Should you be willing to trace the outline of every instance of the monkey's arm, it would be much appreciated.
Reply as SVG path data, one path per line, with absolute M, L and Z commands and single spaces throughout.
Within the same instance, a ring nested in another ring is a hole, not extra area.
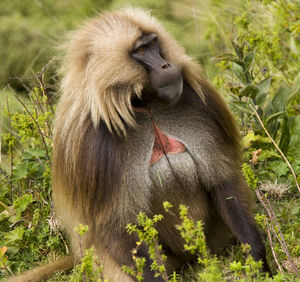
M 28 271 L 23 274 L 22 275 L 10 278 L 7 282 L 22 282 L 39 281 L 47 279 L 51 277 L 56 272 L 73 269 L 75 261 L 73 256 L 71 255 L 56 260 L 56 261 L 50 263 L 33 269 Z
M 239 186 L 237 186 L 242 184 L 237 179 L 235 180 L 229 181 L 215 188 L 215 190 L 211 195 L 212 200 L 215 207 L 218 212 L 235 237 L 242 243 L 248 243 L 251 247 L 251 254 L 256 261 L 261 259 L 263 263 L 263 271 L 271 273 L 266 259 L 266 253 L 264 245 L 259 231 L 255 223 L 254 219 L 250 213 L 248 209 L 243 203 L 243 199 L 241 199 L 241 193 L 239 193 Z

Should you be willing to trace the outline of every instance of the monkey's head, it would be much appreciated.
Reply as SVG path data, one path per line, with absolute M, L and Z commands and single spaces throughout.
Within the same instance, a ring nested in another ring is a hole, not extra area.
M 182 92 L 183 82 L 181 71 L 177 66 L 170 63 L 164 59 L 160 53 L 160 47 L 157 35 L 154 33 L 150 34 L 144 34 L 136 41 L 133 49 L 130 54 L 131 56 L 147 70 L 149 79 L 149 85 L 148 89 L 145 89 L 144 94 L 142 98 L 143 101 L 151 103 L 154 99 L 155 101 L 168 102 L 175 102 Z
M 126 135 L 126 126 L 136 126 L 134 118 L 134 109 L 135 103 L 139 102 L 148 107 L 154 104 L 170 105 L 177 102 L 182 92 L 183 79 L 187 81 L 192 88 L 202 97 L 200 71 L 198 67 L 177 43 L 148 12 L 140 9 L 127 8 L 116 12 L 102 14 L 97 18 L 90 21 L 80 29 L 70 34 L 70 38 L 64 48 L 66 52 L 62 72 L 63 76 L 62 85 L 62 94 L 63 105 L 70 105 L 68 111 L 75 113 L 78 117 L 68 116 L 69 120 L 77 118 L 79 123 L 85 119 L 84 113 L 89 113 L 95 128 L 102 119 L 110 131 L 122 135 Z M 58 110 L 66 111 L 66 108 Z

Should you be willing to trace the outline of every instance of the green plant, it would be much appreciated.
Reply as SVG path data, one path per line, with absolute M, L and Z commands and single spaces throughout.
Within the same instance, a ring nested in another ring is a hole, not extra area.
M 221 71 L 215 78 L 223 93 L 227 92 L 231 107 L 239 119 L 244 135 L 244 143 L 249 150 L 245 153 L 245 159 L 251 159 L 258 176 L 264 178 L 267 174 L 269 179 L 283 181 L 288 177 L 292 180 L 289 168 L 274 147 L 270 147 L 271 142 L 265 137 L 265 133 L 252 111 L 251 106 L 256 109 L 266 129 L 282 151 L 289 159 L 295 171 L 296 175 L 300 174 L 298 162 L 300 149 L 299 143 L 295 142 L 295 136 L 299 135 L 299 115 L 295 107 L 299 102 L 300 79 L 299 75 L 300 65 L 299 60 L 300 44 L 298 39 L 300 7 L 298 1 L 292 0 L 266 1 L 246 0 L 242 8 L 233 9 L 232 14 L 239 10 L 233 18 L 234 25 L 229 30 L 224 23 L 224 32 L 230 40 L 227 49 L 234 52 L 227 52 L 215 58 Z M 253 154 L 258 154 L 254 159 Z M 220 16 L 221 22 L 224 17 Z
M 166 257 L 162 251 L 162 246 L 158 242 L 158 233 L 154 226 L 163 219 L 163 215 L 154 215 L 152 219 L 146 216 L 146 214 L 140 212 L 137 217 L 138 225 L 128 224 L 126 228 L 129 234 L 136 233 L 139 239 L 137 243 L 137 247 L 133 250 L 132 254 L 133 260 L 135 264 L 135 269 L 126 265 L 121 268 L 127 273 L 135 277 L 139 281 L 143 281 L 143 269 L 146 263 L 146 258 L 136 256 L 137 251 L 140 245 L 144 244 L 147 246 L 150 259 L 151 259 L 151 264 L 150 268 L 155 272 L 155 276 L 157 277 L 161 275 L 163 279 L 167 280 L 167 276 L 164 262 L 166 261 Z
M 0 275 L 20 272 L 48 257 L 54 258 L 64 252 L 64 241 L 57 227 L 56 221 L 51 214 L 51 152 L 52 136 L 51 125 L 53 117 L 53 110 L 43 87 L 39 85 L 29 92 L 29 99 L 22 100 L 16 96 L 16 100 L 20 105 L 19 110 L 12 113 L 9 107 L 5 110 L 9 126 L 8 131 L 2 137 L 3 142 L 2 153 L 7 154 L 6 164 L 1 163 L 0 178 L 1 183 L 0 196 L 0 247 L 3 252 L 1 269 Z
M 179 275 L 175 272 L 168 278 L 164 264 L 167 258 L 162 252 L 162 246 L 158 244 L 158 233 L 155 228 L 155 224 L 163 220 L 163 215 L 155 215 L 152 219 L 148 217 L 143 213 L 138 214 L 138 226 L 130 224 L 126 227 L 131 235 L 134 231 L 138 236 L 139 240 L 137 243 L 137 247 L 132 251 L 135 268 L 127 266 L 123 266 L 123 270 L 127 273 L 135 277 L 139 281 L 143 281 L 143 269 L 146 263 L 146 258 L 142 257 L 136 257 L 137 250 L 140 245 L 144 243 L 148 248 L 149 255 L 152 261 L 151 268 L 155 271 L 157 276 L 161 275 L 165 281 L 179 281 Z M 221 281 L 222 277 L 219 266 L 219 262 L 215 256 L 210 255 L 206 247 L 205 236 L 203 232 L 203 225 L 200 220 L 195 224 L 188 216 L 188 209 L 185 205 L 180 205 L 179 210 L 182 223 L 177 226 L 181 236 L 185 240 L 184 248 L 186 251 L 198 257 L 197 262 L 202 266 L 203 270 L 198 276 L 205 281 L 208 279 L 210 281 Z M 173 205 L 168 202 L 164 202 L 163 205 L 166 212 L 171 212 Z
M 300 80 L 296 79 L 293 86 L 288 85 L 284 82 L 277 90 L 271 87 L 272 76 L 259 78 L 261 75 L 257 69 L 255 56 L 256 52 L 252 49 L 246 41 L 241 44 L 238 42 L 232 42 L 235 53 L 225 54 L 214 59 L 228 63 L 235 76 L 235 81 L 228 84 L 230 89 L 230 105 L 240 119 L 243 131 L 246 132 L 243 142 L 245 146 L 252 146 L 252 150 L 247 152 L 246 158 L 250 158 L 258 149 L 262 149 L 258 157 L 266 169 L 272 174 L 278 178 L 288 176 L 289 170 L 285 162 L 280 159 L 280 155 L 275 148 L 270 150 L 269 148 L 271 141 L 264 137 L 265 133 L 252 111 L 251 106 L 256 109 L 266 129 L 270 135 L 277 143 L 283 153 L 288 154 L 289 151 L 293 152 L 300 146 L 291 140 L 291 136 L 295 134 L 298 127 L 298 120 L 295 115 L 289 113 L 289 107 L 297 98 L 297 94 L 299 90 Z M 296 174 L 300 172 L 296 165 Z M 257 159 L 252 163 L 257 165 Z M 265 162 L 271 160 L 274 162 Z
M 73 270 L 71 275 L 68 279 L 68 281 L 72 281 L 76 282 L 87 281 L 108 282 L 103 273 L 103 266 L 101 266 L 99 259 L 95 254 L 94 246 L 90 248 L 83 250 L 81 248 L 82 256 L 80 261 Z M 74 229 L 79 234 L 79 241 L 88 231 L 88 226 L 81 224 Z
M 245 163 L 242 166 L 242 170 L 243 174 L 245 177 L 247 183 L 253 190 L 257 188 L 258 184 L 258 180 L 253 171 L 250 165 Z

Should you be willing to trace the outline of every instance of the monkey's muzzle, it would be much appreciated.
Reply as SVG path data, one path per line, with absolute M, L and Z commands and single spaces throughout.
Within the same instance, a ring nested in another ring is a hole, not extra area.
M 145 59 L 144 62 L 145 68 L 149 71 L 149 76 L 150 84 L 155 93 L 157 94 L 158 98 L 166 102 L 171 102 L 178 98 L 181 95 L 183 87 L 183 79 L 181 73 L 181 69 L 176 66 L 171 64 L 161 57 L 159 53 L 154 50 L 144 55 Z
M 152 87 L 156 93 L 159 99 L 161 99 L 167 102 L 171 102 L 177 99 L 181 95 L 183 87 L 183 81 L 180 69 L 178 67 L 168 64 L 170 63 L 165 63 L 162 67 L 158 67 L 150 71 L 150 82 Z M 165 69 L 164 66 L 168 66 Z
M 161 55 L 159 42 L 156 34 L 150 34 L 148 35 L 143 35 L 135 44 L 133 51 L 131 52 L 131 56 L 138 62 L 145 67 L 148 72 L 150 85 L 153 91 L 157 96 L 156 98 L 165 102 L 172 102 L 176 100 L 181 95 L 183 87 L 183 80 L 180 68 L 172 64 L 164 59 Z

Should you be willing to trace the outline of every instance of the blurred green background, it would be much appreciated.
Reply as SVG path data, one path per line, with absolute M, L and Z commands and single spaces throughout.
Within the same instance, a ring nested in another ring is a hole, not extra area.
M 271 60 L 277 63 L 277 67 L 280 71 L 285 70 L 285 76 L 293 78 L 295 73 L 299 72 L 299 56 L 298 52 L 299 42 L 299 0 L 293 0 L 278 1 L 264 0 L 251 1 L 245 0 L 147 0 L 88 0 L 84 1 L 76 0 L 1 0 L 0 13 L 0 90 L 8 84 L 18 91 L 24 90 L 24 83 L 29 80 L 53 58 L 59 56 L 55 48 L 63 38 L 66 32 L 82 23 L 88 18 L 96 15 L 103 10 L 110 10 L 130 5 L 151 9 L 153 15 L 163 22 L 165 27 L 186 49 L 188 54 L 192 56 L 202 64 L 205 75 L 213 79 L 219 70 L 209 59 L 229 51 L 231 47 L 230 41 L 239 37 L 247 37 L 249 44 L 259 49 L 262 56 L 270 56 Z M 57 64 L 51 63 L 49 75 L 54 75 Z M 264 67 L 269 70 L 273 68 L 267 61 Z M 291 64 L 288 71 L 286 63 Z

